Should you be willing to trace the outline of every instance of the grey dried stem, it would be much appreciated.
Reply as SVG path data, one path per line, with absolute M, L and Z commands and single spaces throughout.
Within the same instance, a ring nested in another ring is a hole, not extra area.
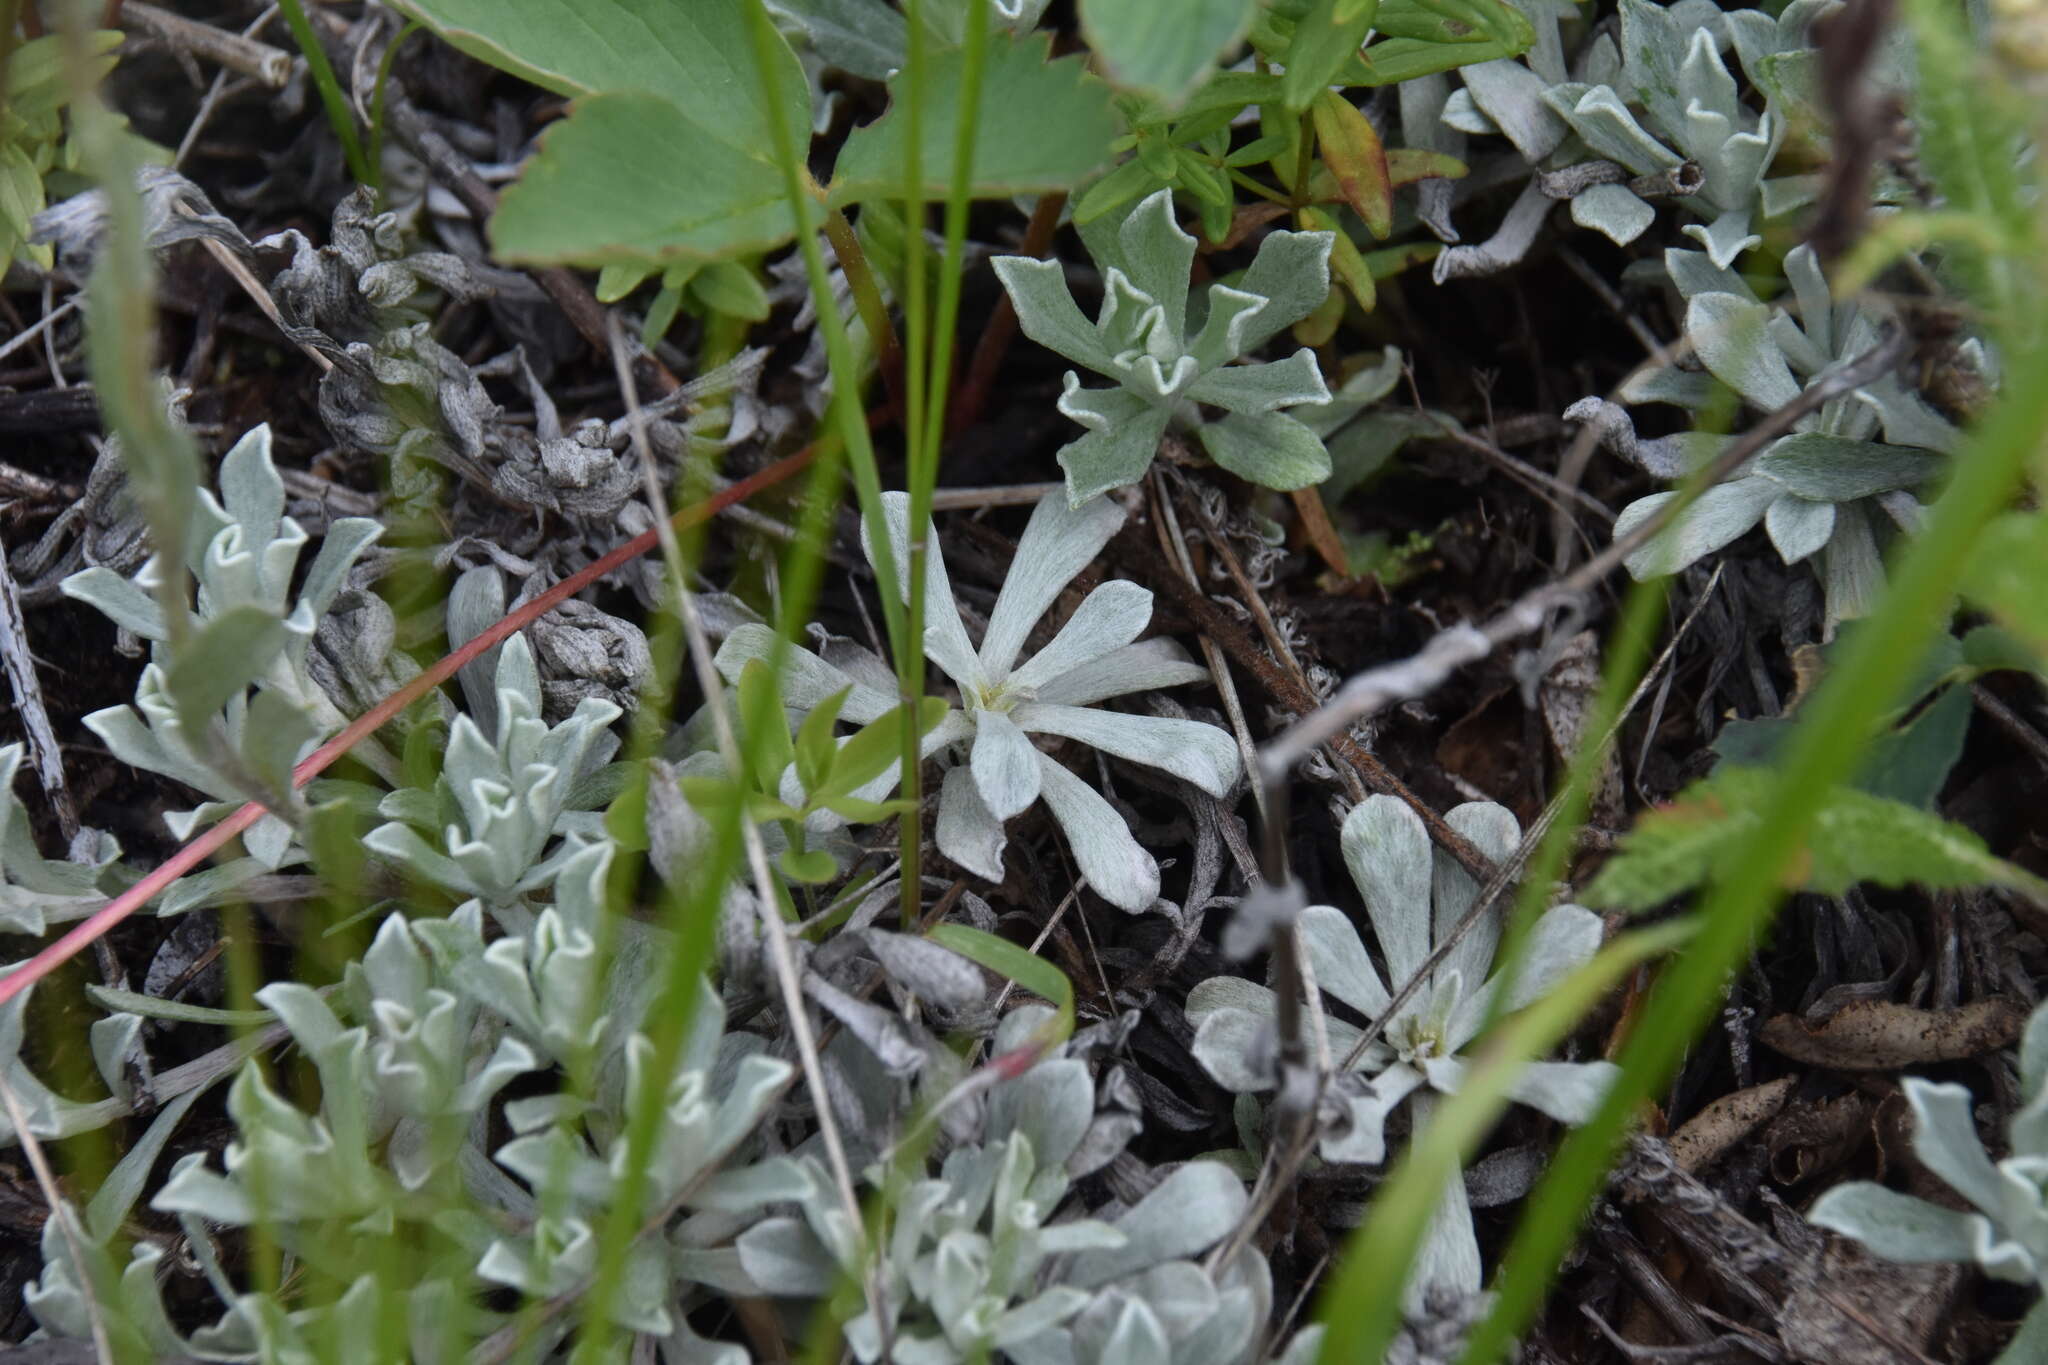
M 274 90 L 282 90 L 289 81 L 293 63 L 291 55 L 283 49 L 185 17 L 139 0 L 127 0 L 119 10 L 122 20 L 177 51 L 199 57 L 253 79 Z

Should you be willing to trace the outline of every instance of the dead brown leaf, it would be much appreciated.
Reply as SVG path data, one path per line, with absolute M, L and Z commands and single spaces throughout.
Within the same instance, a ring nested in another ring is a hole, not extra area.
M 1785 1077 L 1726 1095 L 1709 1104 L 1679 1128 L 1669 1139 L 1675 1161 L 1682 1169 L 1697 1174 L 1782 1111 L 1797 1082 L 1797 1077 Z
M 1838 1168 L 1851 1152 L 1872 1138 L 1870 1125 L 1876 1105 L 1872 1098 L 1855 1090 L 1832 1099 L 1790 1109 L 1776 1117 L 1763 1136 L 1774 1178 L 1789 1188 L 1821 1173 Z
M 1838 1070 L 1883 1071 L 1977 1056 L 2013 1044 L 2019 1037 L 2027 1015 L 2017 1004 L 2001 998 L 1990 998 L 1951 1009 L 1925 1010 L 1886 1001 L 1857 1001 L 1846 1006 L 1817 1027 L 1789 1013 L 1772 1018 L 1759 1030 L 1762 1041 L 1779 1053 L 1806 1064 Z

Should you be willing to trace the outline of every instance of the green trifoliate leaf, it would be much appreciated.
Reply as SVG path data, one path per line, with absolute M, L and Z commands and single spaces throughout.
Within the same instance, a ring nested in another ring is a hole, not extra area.
M 656 95 L 679 106 L 704 132 L 736 148 L 752 149 L 762 156 L 774 145 L 769 110 L 755 64 L 746 0 L 691 0 L 686 5 L 659 0 L 579 0 L 572 23 L 554 0 L 402 0 L 398 7 L 468 55 L 564 96 L 577 97 L 607 92 L 638 91 Z M 811 126 L 808 86 L 792 53 L 778 40 L 775 57 L 784 125 L 798 137 Z M 612 168 L 644 189 L 659 183 L 658 175 L 642 161 L 635 172 L 618 162 Z M 654 148 L 630 142 L 617 149 L 644 156 Z
M 869 80 L 884 81 L 904 65 L 907 39 L 904 15 L 881 0 L 765 0 L 767 10 L 787 29 L 799 31 L 815 53 L 832 66 Z
M 569 118 L 549 130 L 519 182 L 506 191 L 491 225 L 491 238 L 501 256 L 518 262 L 596 266 L 624 264 L 643 268 L 764 251 L 787 241 L 795 231 L 781 172 L 765 152 L 768 142 L 734 143 L 690 110 L 661 95 L 629 90 L 588 96 L 577 103 Z
M 1111 80 L 1121 87 L 1143 91 L 1173 106 L 1186 96 L 1244 36 L 1258 7 L 1255 0 L 1192 0 L 1169 6 L 1146 0 L 1082 0 L 1080 16 L 1085 38 L 1100 58 Z
M 970 175 L 971 193 L 977 197 L 1061 191 L 1074 187 L 1107 159 L 1117 130 L 1106 87 L 1087 73 L 1077 57 L 1049 61 L 1050 36 L 1036 33 L 1019 39 L 1002 34 L 991 36 L 982 74 Z M 902 195 L 906 172 L 901 106 L 909 96 L 906 73 L 892 83 L 892 107 L 883 117 L 854 131 L 841 151 L 828 193 L 834 205 Z M 925 194 L 943 200 L 951 187 L 956 129 L 968 115 L 963 107 L 965 54 L 958 48 L 935 53 L 926 61 L 920 100 L 923 143 L 919 164 Z

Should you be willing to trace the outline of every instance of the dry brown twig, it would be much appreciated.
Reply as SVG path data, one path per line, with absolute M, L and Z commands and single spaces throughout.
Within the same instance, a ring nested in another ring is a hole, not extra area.
M 294 60 L 289 52 L 246 36 L 201 23 L 140 0 L 126 0 L 121 7 L 121 21 L 178 52 L 203 58 L 221 67 L 248 77 L 273 90 L 282 90 L 289 80 Z

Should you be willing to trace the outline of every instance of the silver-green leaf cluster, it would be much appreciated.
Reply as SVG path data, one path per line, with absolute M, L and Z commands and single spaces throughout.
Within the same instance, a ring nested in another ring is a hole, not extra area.
M 1285 409 L 1328 402 L 1329 396 L 1314 354 L 1305 347 L 1281 361 L 1235 364 L 1321 305 L 1328 294 L 1331 233 L 1275 231 L 1265 236 L 1252 263 L 1235 283 L 1214 283 L 1200 299 L 1191 294 L 1190 280 L 1197 242 L 1175 222 L 1171 190 L 1159 190 L 1125 214 L 1109 213 L 1081 227 L 1083 238 L 1102 273 L 1103 303 L 1093 324 L 1079 310 L 1059 262 L 1007 255 L 993 261 L 1027 336 L 1118 385 L 1110 389 L 1085 389 L 1077 373 L 1068 371 L 1058 408 L 1088 430 L 1058 453 L 1073 504 L 1143 478 L 1163 437 L 1174 428 L 1189 433 L 1216 464 L 1254 483 L 1278 489 L 1299 489 L 1327 478 L 1331 462 L 1319 436 Z M 1201 407 L 1222 408 L 1224 416 L 1206 421 Z

